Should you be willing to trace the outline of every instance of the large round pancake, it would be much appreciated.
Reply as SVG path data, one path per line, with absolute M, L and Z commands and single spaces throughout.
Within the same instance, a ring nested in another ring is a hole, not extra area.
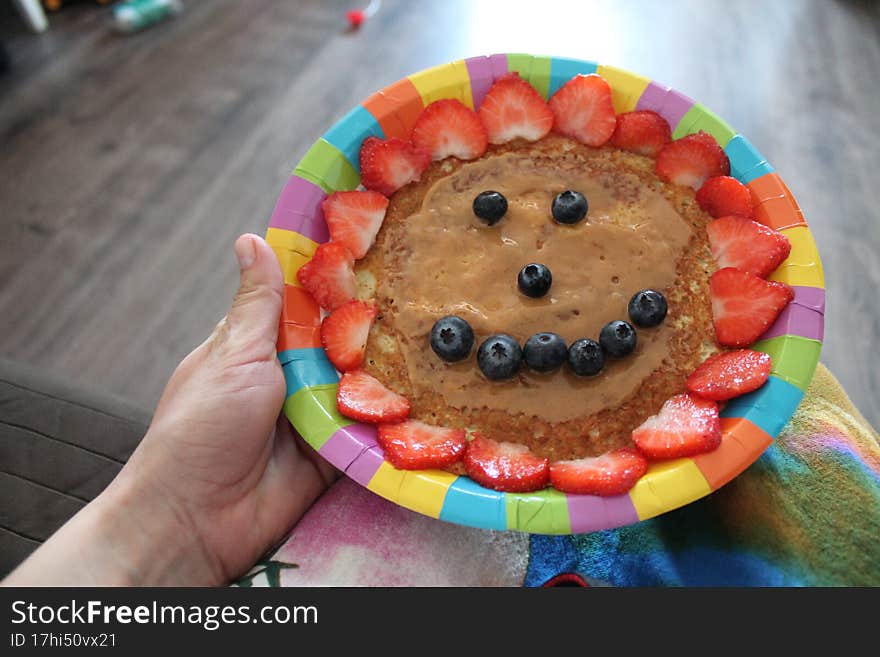
M 711 218 L 699 208 L 690 189 L 663 183 L 654 172 L 654 160 L 610 147 L 590 148 L 563 137 L 552 135 L 534 143 L 520 141 L 490 148 L 484 159 L 512 152 L 545 166 L 585 170 L 620 195 L 637 194 L 640 188 L 650 189 L 664 197 L 693 231 L 687 246 L 675 265 L 675 282 L 662 290 L 669 300 L 667 352 L 660 365 L 646 374 L 630 395 L 615 404 L 557 422 L 514 408 L 488 408 L 476 394 L 469 404 L 450 405 L 436 386 L 431 385 L 432 372 L 414 382 L 405 357 L 422 358 L 438 376 L 448 366 L 433 355 L 426 335 L 403 335 L 395 322 L 398 313 L 387 280 L 401 269 L 401 259 L 418 256 L 398 249 L 408 219 L 422 210 L 426 195 L 435 184 L 468 164 L 451 158 L 432 165 L 418 181 L 394 193 L 375 245 L 356 268 L 366 297 L 375 295 L 380 311 L 367 346 L 366 369 L 391 388 L 405 395 L 412 404 L 412 417 L 434 424 L 469 428 L 497 439 L 527 444 L 532 451 L 556 461 L 598 454 L 630 443 L 630 432 L 650 415 L 656 413 L 666 399 L 685 390 L 685 378 L 708 355 L 716 351 L 707 282 L 714 267 L 706 236 L 705 225 Z M 595 394 L 603 384 L 604 373 L 583 384 L 583 395 Z M 554 395 L 551 384 L 531 387 L 534 396 Z M 475 248 L 466 240 L 461 240 L 461 249 Z M 466 365 L 476 369 L 476 360 L 473 354 Z M 620 268 L 629 267 L 633 263 L 621 262 Z M 546 330 L 554 329 L 549 317 Z M 566 275 L 554 270 L 554 278 Z M 505 332 L 505 326 L 498 326 L 497 332 Z M 525 375 L 519 383 L 529 383 Z

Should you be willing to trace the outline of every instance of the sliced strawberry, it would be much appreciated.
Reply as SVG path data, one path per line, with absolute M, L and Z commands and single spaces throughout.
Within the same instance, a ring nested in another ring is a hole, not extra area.
M 622 494 L 630 490 L 647 470 L 648 462 L 640 452 L 631 448 L 622 448 L 596 457 L 554 462 L 550 464 L 550 481 L 554 488 L 567 493 L 609 496 Z
M 553 131 L 572 137 L 589 146 L 598 147 L 606 143 L 611 137 L 615 130 L 617 119 L 613 106 L 611 88 L 603 78 L 595 74 L 585 75 L 580 74 L 574 77 L 562 86 L 549 100 L 549 106 L 554 116 Z
M 505 143 L 517 138 L 535 141 L 545 136 L 553 126 L 553 114 L 545 101 L 533 87 L 515 73 L 510 73 L 496 80 L 485 96 L 478 110 L 478 115 L 487 132 L 489 142 L 495 144 Z
M 486 130 L 476 113 L 456 99 L 443 99 L 429 104 L 416 121 L 411 138 L 413 144 L 429 152 L 433 160 L 441 160 L 450 156 L 465 160 L 475 159 L 483 155 L 487 149 L 488 139 Z
M 667 121 L 657 113 L 649 110 L 642 110 L 624 113 L 617 116 L 616 128 L 609 143 L 619 148 L 655 158 L 662 148 L 671 141 L 671 130 Z
M 730 215 L 734 215 L 750 219 L 754 219 L 754 208 L 750 191 L 740 182 L 731 176 L 718 176 L 707 179 L 697 192 L 696 199 L 701 208 L 715 218 Z
M 755 390 L 762 386 L 769 377 L 771 369 L 771 358 L 768 354 L 747 349 L 740 349 L 711 356 L 698 367 L 688 378 L 686 383 L 688 390 L 706 399 L 718 401 L 728 400 Z
M 727 216 L 715 220 L 706 225 L 710 248 L 719 268 L 732 267 L 754 274 L 763 278 L 767 276 L 787 258 L 791 249 L 791 244 L 785 235 L 762 224 L 741 217 Z
M 410 410 L 410 402 L 404 397 L 388 389 L 379 381 L 362 370 L 354 370 L 343 374 L 338 386 L 337 403 L 339 412 L 346 417 L 363 422 L 376 423 L 383 423 L 399 421 L 407 417 Z
M 533 455 L 526 446 L 508 442 L 500 442 L 477 435 L 468 445 L 464 457 L 464 463 L 468 475 L 480 485 L 499 491 L 510 492 L 526 492 L 538 490 L 546 487 L 549 480 L 549 460 Z
M 356 259 L 363 258 L 371 247 L 383 222 L 389 201 L 386 197 L 376 191 L 343 191 L 334 193 L 322 202 L 322 208 L 332 241 L 346 246 Z
M 695 134 L 690 134 L 669 143 L 657 154 L 656 171 L 662 179 L 680 186 L 689 186 L 697 191 L 709 177 L 730 175 L 729 159 L 715 140 L 710 134 L 701 131 Z
M 377 315 L 378 309 L 374 304 L 357 300 L 353 300 L 338 307 L 321 322 L 321 341 L 328 358 L 336 369 L 343 372 L 359 368 L 363 363 L 369 331 Z
M 388 197 L 406 184 L 419 180 L 422 173 L 430 163 L 431 157 L 429 152 L 397 137 L 384 140 L 371 136 L 364 140 L 361 147 L 359 159 L 362 185 L 368 189 L 374 190 Z
M 713 401 L 703 399 L 686 393 L 677 395 L 666 401 L 658 414 L 650 417 L 632 432 L 632 438 L 637 448 L 649 459 L 668 459 L 689 456 L 714 450 L 721 443 L 721 429 L 717 404 Z
M 465 430 L 433 426 L 417 420 L 407 420 L 399 423 L 389 424 L 380 424 L 378 428 L 378 442 L 382 447 L 389 462 L 399 469 L 414 470 L 430 468 L 443 468 L 451 465 L 462 458 L 467 443 Z
M 729 267 L 717 271 L 710 277 L 710 292 L 713 317 L 717 340 L 722 346 L 745 347 L 756 341 L 772 324 L 784 308 L 794 297 L 793 292 L 789 286 L 781 283 L 766 281 L 753 274 Z
M 319 305 L 326 310 L 332 310 L 356 297 L 357 293 L 357 286 L 353 267 L 354 259 L 351 253 L 345 246 L 333 242 L 319 245 L 311 260 L 301 267 L 297 273 L 298 281 L 314 298 Z

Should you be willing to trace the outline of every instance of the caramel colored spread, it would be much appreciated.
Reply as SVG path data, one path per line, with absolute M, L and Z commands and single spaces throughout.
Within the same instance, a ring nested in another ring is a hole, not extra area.
M 693 311 L 693 277 L 699 290 L 709 275 L 695 265 L 682 276 L 682 265 L 701 263 L 686 256 L 706 241 L 697 229 L 705 219 L 692 201 L 683 200 L 646 170 L 642 157 L 610 149 L 589 149 L 557 136 L 536 145 L 499 148 L 476 162 L 434 165 L 434 170 L 400 200 L 395 194 L 380 239 L 359 269 L 375 277 L 380 316 L 368 346 L 368 368 L 391 387 L 402 391 L 413 403 L 413 415 L 426 421 L 480 429 L 501 439 L 527 443 L 534 451 L 558 458 L 581 456 L 625 443 L 632 428 L 683 387 L 684 376 L 701 360 L 702 335 L 682 349 L 681 332 L 707 313 Z M 620 360 L 608 359 L 604 370 L 595 377 L 577 377 L 565 366 L 550 374 L 535 373 L 524 364 L 516 378 L 501 382 L 486 380 L 476 364 L 476 347 L 491 334 L 508 333 L 522 344 L 535 332 L 556 332 L 569 343 L 584 336 L 596 340 L 603 325 L 615 319 L 629 320 L 626 306 L 634 293 L 647 288 L 661 290 L 670 301 L 670 315 L 658 328 L 638 329 L 636 352 Z M 454 313 L 471 324 L 477 340 L 470 358 L 452 365 L 439 359 L 430 348 L 430 331 L 436 319 Z M 553 196 L 568 189 L 582 192 L 590 205 L 586 219 L 574 225 L 557 224 L 550 215 Z M 553 274 L 553 284 L 545 297 L 530 299 L 517 289 L 517 273 L 531 262 L 546 264 Z M 503 193 L 509 208 L 499 223 L 488 227 L 472 213 L 473 197 L 487 189 Z M 647 396 L 647 408 L 635 402 L 647 380 L 662 378 L 665 390 Z M 607 412 L 616 409 L 626 425 L 608 421 Z

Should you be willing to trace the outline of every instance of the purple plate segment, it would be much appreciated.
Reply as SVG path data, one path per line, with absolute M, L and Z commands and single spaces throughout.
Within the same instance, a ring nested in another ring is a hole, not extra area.
M 292 175 L 286 183 L 275 206 L 270 222 L 270 227 L 295 231 L 318 243 L 329 241 L 329 234 L 320 204 L 327 196 L 320 187 L 296 175 Z
M 475 109 L 479 107 L 488 90 L 497 78 L 507 73 L 507 54 L 496 54 L 488 56 L 470 58 L 465 60 L 466 65 L 471 82 L 473 104 Z
M 319 450 L 320 454 L 337 467 L 344 470 L 365 450 L 378 445 L 376 437 L 377 431 L 375 426 L 362 423 L 356 423 L 341 427 L 335 431 Z
M 815 340 L 822 342 L 824 335 L 824 323 L 822 313 L 792 302 L 788 304 L 771 327 L 760 339 L 764 340 L 785 335 L 798 336 Z
M 367 488 L 369 483 L 384 461 L 384 451 L 378 446 L 370 448 L 362 453 L 346 468 L 345 472 L 347 476 Z
M 673 131 L 682 118 L 695 103 L 692 99 L 676 91 L 655 82 L 650 82 L 642 94 L 636 106 L 636 110 L 653 110 L 665 118 Z
M 566 496 L 572 534 L 593 532 L 636 523 L 639 519 L 629 494 L 607 497 L 603 497 L 592 495 L 578 495 L 568 494 Z
M 795 295 L 793 303 L 803 307 L 811 309 L 821 314 L 825 313 L 825 304 L 826 292 L 824 288 L 820 288 L 803 286 L 792 286 Z

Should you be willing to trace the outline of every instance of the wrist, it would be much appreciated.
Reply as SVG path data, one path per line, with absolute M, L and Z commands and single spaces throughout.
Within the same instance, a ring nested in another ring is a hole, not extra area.
M 175 504 L 172 497 L 123 471 L 111 485 L 93 502 L 94 524 L 97 535 L 105 546 L 106 583 L 133 586 L 211 586 L 225 583 L 225 575 L 220 564 L 203 543 L 189 514 Z

